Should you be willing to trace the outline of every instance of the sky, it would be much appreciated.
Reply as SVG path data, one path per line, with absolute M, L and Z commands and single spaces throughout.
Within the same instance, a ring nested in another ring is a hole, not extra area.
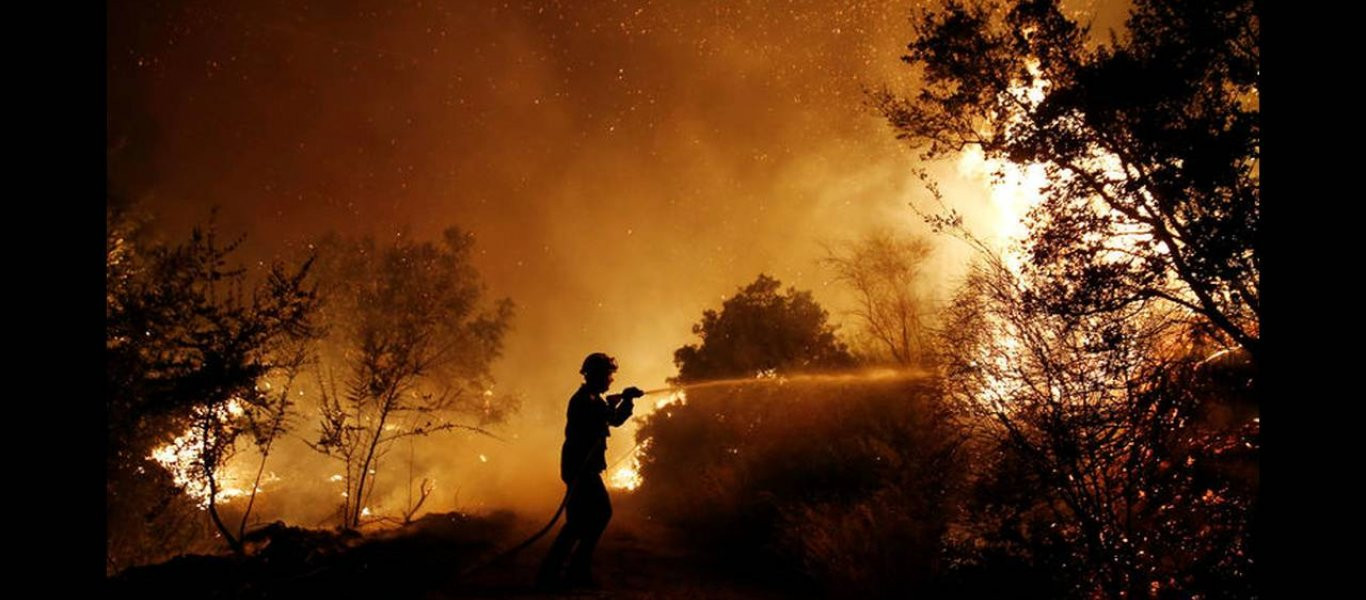
M 523 412 L 502 428 L 508 442 L 455 436 L 430 442 L 423 465 L 442 474 L 441 502 L 480 507 L 519 502 L 530 510 L 561 492 L 555 471 L 565 402 L 579 384 L 578 365 L 589 352 L 605 351 L 619 358 L 618 386 L 660 387 L 674 373 L 673 350 L 695 340 L 690 325 L 761 272 L 814 294 L 840 324 L 849 300 L 818 261 L 828 245 L 878 229 L 929 234 L 908 202 L 927 207 L 928 195 L 910 170 L 920 163 L 867 101 L 867 89 L 914 90 L 912 75 L 902 60 L 916 2 L 733 1 L 501 2 L 243 0 L 232 2 L 109 2 L 107 66 L 107 180 L 111 196 L 139 202 L 171 239 L 218 208 L 221 229 L 247 235 L 240 257 L 252 263 L 291 256 L 322 232 L 435 239 L 444 228 L 455 225 L 476 235 L 475 259 L 491 298 L 510 297 L 518 309 L 495 372 L 499 390 L 522 397 Z M 999 218 L 983 172 L 961 162 L 926 165 L 971 226 L 992 230 Z M 933 288 L 946 291 L 970 255 L 959 243 L 936 240 Z M 1123 3 L 1076 2 L 1100 32 L 1122 25 Z M 609 462 L 631 449 L 633 428 L 628 425 L 610 440 Z

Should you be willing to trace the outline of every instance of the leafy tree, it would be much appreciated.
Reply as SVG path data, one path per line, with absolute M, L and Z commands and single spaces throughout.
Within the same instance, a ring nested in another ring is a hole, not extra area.
M 183 455 L 194 462 L 186 477 L 208 485 L 207 510 L 214 526 L 234 550 L 241 552 L 240 542 L 217 512 L 218 472 L 236 447 L 237 437 L 247 429 L 237 415 L 258 411 L 265 401 L 257 383 L 286 360 L 283 348 L 307 343 L 319 333 L 312 323 L 318 297 L 306 283 L 310 262 L 291 268 L 274 264 L 263 281 L 249 288 L 246 270 L 229 268 L 227 261 L 242 239 L 220 246 L 212 218 L 207 227 L 196 227 L 187 242 L 176 246 L 153 244 L 145 236 L 146 218 L 116 207 L 107 211 L 106 294 L 106 408 L 109 425 L 107 469 L 107 509 L 112 516 L 110 539 L 124 535 L 122 514 L 145 514 L 150 522 L 167 500 L 154 501 L 152 506 L 133 506 L 147 501 L 147 495 L 138 491 L 163 470 L 149 459 L 153 451 L 189 430 L 198 435 L 181 436 Z
M 932 159 L 973 147 L 1008 164 L 1041 164 L 1047 176 L 1042 202 L 1029 213 L 1030 298 L 1054 312 L 1072 314 L 1121 310 L 1154 298 L 1181 307 L 1200 325 L 1255 357 L 1259 354 L 1260 297 L 1259 222 L 1259 10 L 1252 0 L 1136 0 L 1124 33 L 1103 44 L 1091 44 L 1087 29 L 1064 14 L 1056 0 L 951 3 L 918 19 L 905 61 L 915 67 L 923 82 L 915 97 L 903 98 L 883 91 L 875 99 L 898 133 Z
M 922 276 L 924 265 L 932 250 L 929 241 L 920 237 L 901 238 L 886 230 L 873 232 L 856 241 L 839 247 L 827 248 L 827 255 L 823 262 L 836 273 L 836 278 L 854 292 L 858 303 L 852 314 L 861 323 L 864 334 L 873 340 L 881 354 L 888 356 L 897 364 L 907 366 L 922 363 L 926 349 L 928 304 L 922 294 Z
M 483 290 L 479 275 L 468 260 L 474 237 L 451 227 L 439 243 L 409 241 L 401 236 L 390 245 L 380 247 L 371 237 L 357 240 L 330 236 L 318 243 L 323 288 L 329 300 L 324 313 L 334 330 L 319 378 L 322 391 L 320 437 L 311 447 L 341 461 L 345 467 L 346 500 L 342 507 L 342 523 L 351 528 L 359 525 L 383 455 L 400 438 L 459 428 L 483 432 L 482 425 L 500 420 L 516 406 L 512 399 L 492 396 L 489 368 L 498 355 L 514 306 L 505 298 L 486 310 L 481 305 Z M 475 425 L 455 423 L 448 418 L 457 415 L 476 417 Z
M 852 365 L 854 360 L 843 343 L 836 338 L 834 328 L 827 323 L 828 313 L 814 300 L 809 292 L 789 288 L 785 294 L 780 293 L 781 282 L 763 274 L 723 303 L 721 311 L 705 310 L 702 320 L 691 329 L 703 341 L 677 349 L 674 360 L 680 372 L 673 382 L 684 383 L 731 377 L 747 377 L 766 372 L 786 372 L 845 367 Z

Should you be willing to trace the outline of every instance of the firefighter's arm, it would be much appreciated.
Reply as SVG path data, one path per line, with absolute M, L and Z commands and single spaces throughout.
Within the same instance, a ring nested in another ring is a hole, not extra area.
M 632 415 L 634 407 L 634 399 L 644 396 L 643 391 L 635 387 L 628 387 L 620 394 L 607 397 L 609 409 L 609 423 L 614 426 L 620 426 Z

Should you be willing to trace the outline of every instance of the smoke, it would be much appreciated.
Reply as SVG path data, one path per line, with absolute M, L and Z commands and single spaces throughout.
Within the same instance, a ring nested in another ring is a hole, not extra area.
M 814 294 L 834 315 L 848 300 L 819 265 L 822 241 L 854 238 L 874 226 L 919 233 L 927 230 L 906 204 L 929 199 L 909 169 L 918 163 L 865 101 L 864 89 L 888 86 L 905 92 L 913 84 L 899 58 L 909 37 L 910 6 L 903 2 L 869 2 L 839 7 L 820 1 L 580 3 L 394 3 L 375 0 L 314 4 L 249 1 L 119 5 L 108 12 L 109 183 L 113 191 L 143 201 L 168 232 L 183 231 L 220 205 L 222 229 L 249 234 L 242 254 L 249 264 L 292 255 L 324 231 L 387 237 L 404 230 L 430 240 L 453 223 L 477 235 L 476 261 L 492 297 L 512 297 L 519 309 L 495 373 L 499 391 L 521 398 L 522 412 L 496 430 L 503 442 L 462 431 L 401 443 L 381 462 L 380 486 L 393 492 L 372 502 L 391 508 L 403 504 L 410 456 L 416 480 L 437 480 L 425 510 L 480 509 L 504 506 L 540 513 L 552 509 L 563 490 L 556 471 L 566 401 L 579 384 L 578 363 L 590 352 L 605 351 L 619 358 L 618 386 L 660 387 L 673 372 L 672 351 L 691 340 L 690 325 L 761 271 Z M 267 470 L 290 474 L 263 511 L 313 519 L 338 470 L 302 444 L 315 427 L 302 414 L 294 437 L 273 455 Z M 994 215 L 983 178 L 942 163 L 929 168 L 970 224 L 989 227 Z M 951 285 L 968 251 L 951 241 L 936 251 L 934 272 L 941 286 Z M 635 444 L 633 422 L 609 439 L 609 463 Z

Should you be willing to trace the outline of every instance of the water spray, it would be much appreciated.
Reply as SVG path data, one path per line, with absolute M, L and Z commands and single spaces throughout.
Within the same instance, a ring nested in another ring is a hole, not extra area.
M 803 383 L 824 383 L 829 384 L 859 382 L 908 380 L 928 377 L 931 373 L 918 369 L 892 369 L 888 368 L 851 372 L 818 374 L 814 373 L 787 375 L 768 374 L 762 373 L 753 377 L 711 380 L 646 390 L 645 395 L 721 387 L 735 387 L 749 385 L 779 385 Z

